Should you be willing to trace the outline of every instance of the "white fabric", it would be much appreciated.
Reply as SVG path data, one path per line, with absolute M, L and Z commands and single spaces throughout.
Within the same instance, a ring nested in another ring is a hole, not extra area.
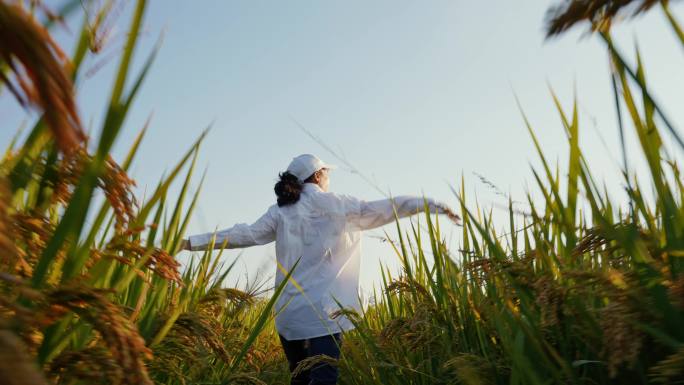
M 336 166 L 324 163 L 324 162 L 314 155 L 308 154 L 303 154 L 294 158 L 288 166 L 287 171 L 296 176 L 301 184 L 314 173 L 323 168 L 334 169 Z
M 354 325 L 345 317 L 331 319 L 330 314 L 340 309 L 334 298 L 344 307 L 360 311 L 358 292 L 360 260 L 361 231 L 379 227 L 395 220 L 392 200 L 388 199 L 367 202 L 350 196 L 323 192 L 317 184 L 305 183 L 298 203 L 281 207 L 274 205 L 253 224 L 238 224 L 230 228 L 216 232 L 216 245 L 220 245 L 227 239 L 227 248 L 238 248 L 266 244 L 276 240 L 276 257 L 279 264 L 288 272 L 301 256 L 301 260 L 291 277 L 301 287 L 301 291 L 290 281 L 285 287 L 276 304 L 276 328 L 283 337 L 289 340 L 307 339 L 351 329 Z M 399 196 L 394 198 L 394 206 L 399 218 L 424 211 L 424 198 L 411 196 Z M 204 250 L 210 242 L 215 233 L 207 233 L 189 237 L 191 250 Z M 444 213 L 442 206 L 427 198 L 430 211 Z M 285 275 L 281 270 L 276 269 L 276 287 L 281 283 Z

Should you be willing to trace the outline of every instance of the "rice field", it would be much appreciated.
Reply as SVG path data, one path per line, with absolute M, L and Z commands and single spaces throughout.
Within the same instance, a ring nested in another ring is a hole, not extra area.
M 616 110 L 622 115 L 620 133 L 632 130 L 640 142 L 639 152 L 623 155 L 643 158 L 650 171 L 639 180 L 625 168 L 623 175 L 627 200 L 613 201 L 593 174 L 579 144 L 578 104 L 564 105 L 551 93 L 567 139 L 569 157 L 561 165 L 550 164 L 537 140 L 534 128 L 524 119 L 543 166 L 530 172 L 542 202 L 529 195 L 523 212 L 510 202 L 508 224 L 492 223 L 490 208 L 476 206 L 462 181 L 453 190 L 463 219 L 458 250 L 448 249 L 437 218 L 427 212 L 411 227 L 398 227 L 388 243 L 402 263 L 401 275 L 382 269 L 383 286 L 361 315 L 341 308 L 357 327 L 345 335 L 342 358 L 333 363 L 341 368 L 340 384 L 684 384 L 684 183 L 674 156 L 665 152 L 663 142 L 674 141 L 676 152 L 684 149 L 677 127 L 653 100 L 641 60 L 631 64 L 612 42 L 610 27 L 615 15 L 661 9 L 683 48 L 684 32 L 664 1 L 635 1 L 575 1 L 550 8 L 546 28 L 550 36 L 560 34 L 577 24 L 590 25 L 595 39 L 602 41 L 612 60 Z M 273 323 L 273 304 L 284 286 L 276 287 L 265 297 L 260 286 L 247 291 L 229 287 L 224 281 L 234 265 L 223 265 L 220 250 L 197 253 L 187 267 L 175 260 L 201 189 L 190 190 L 203 134 L 144 199 L 135 195 L 128 171 L 146 134 L 143 128 L 124 159 L 114 160 L 110 154 L 113 143 L 126 124 L 126 116 L 154 63 L 156 52 L 136 52 L 147 1 L 136 0 L 99 135 L 87 138 L 77 113 L 73 83 L 81 77 L 83 57 L 97 54 L 98 29 L 106 23 L 113 2 L 105 2 L 92 23 L 84 23 L 71 58 L 49 37 L 56 20 L 79 10 L 79 1 L 67 1 L 63 8 L 47 12 L 37 1 L 22 7 L 11 1 L 0 0 L 0 94 L 42 114 L 28 133 L 9 144 L 0 163 L 0 379 L 7 384 L 287 384 L 289 372 Z M 140 72 L 133 72 L 130 64 L 134 54 L 148 56 Z M 171 186 L 177 186 L 179 193 L 171 196 Z

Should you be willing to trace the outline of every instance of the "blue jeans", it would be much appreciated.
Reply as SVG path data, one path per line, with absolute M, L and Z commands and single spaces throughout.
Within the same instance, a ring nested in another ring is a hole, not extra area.
M 299 363 L 304 359 L 312 356 L 324 354 L 335 359 L 339 359 L 340 353 L 339 347 L 342 341 L 341 333 L 301 340 L 287 340 L 283 337 L 279 335 L 284 351 L 289 363 L 290 372 L 293 372 Z M 338 376 L 338 367 L 323 363 L 318 363 L 309 370 L 300 373 L 291 379 L 291 385 L 336 385 Z

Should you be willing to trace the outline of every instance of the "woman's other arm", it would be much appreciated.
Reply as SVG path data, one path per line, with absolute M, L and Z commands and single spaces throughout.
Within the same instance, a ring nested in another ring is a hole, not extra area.
M 214 245 L 214 249 L 224 248 L 223 244 L 226 243 L 225 248 L 241 248 L 270 243 L 275 240 L 277 223 L 276 219 L 277 211 L 276 206 L 272 206 L 267 212 L 251 225 L 245 223 L 237 224 L 230 228 L 214 232 L 195 235 L 191 236 L 187 239 L 184 239 L 181 247 L 185 250 L 197 251 L 206 250 L 211 243 L 213 237 L 215 236 Z
M 367 230 L 382 226 L 395 221 L 395 210 L 398 217 L 401 218 L 420 213 L 424 211 L 426 202 L 431 213 L 445 214 L 453 222 L 458 223 L 460 219 L 448 206 L 432 199 L 413 196 L 399 196 L 392 198 L 373 201 L 358 201 L 358 204 L 351 206 L 355 208 L 351 213 L 351 218 L 358 226 L 362 230 Z

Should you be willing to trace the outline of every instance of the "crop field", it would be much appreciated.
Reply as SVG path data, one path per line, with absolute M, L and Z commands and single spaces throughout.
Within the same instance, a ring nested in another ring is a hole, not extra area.
M 611 60 L 616 112 L 622 117 L 617 135 L 631 129 L 641 146 L 624 157 L 645 159 L 649 173 L 638 177 L 623 168 L 624 200 L 611 199 L 582 153 L 577 102 L 566 106 L 551 92 L 570 155 L 559 164 L 549 162 L 530 123 L 526 125 L 542 166 L 530 172 L 534 192 L 544 200 L 529 198 L 523 211 L 510 202 L 509 223 L 493 223 L 490 208 L 478 206 L 462 181 L 454 181 L 454 198 L 462 218 L 458 250 L 448 249 L 438 218 L 428 211 L 409 226 L 398 226 L 387 242 L 403 265 L 400 275 L 383 268 L 383 283 L 362 313 L 340 309 L 357 327 L 344 335 L 341 360 L 331 362 L 340 368 L 340 384 L 684 384 L 684 182 L 675 155 L 665 151 L 664 141 L 672 141 L 675 152 L 684 153 L 684 142 L 676 125 L 654 100 L 642 60 L 630 61 L 611 38 L 611 21 L 624 13 L 661 12 L 681 44 L 670 49 L 684 49 L 684 31 L 669 9 L 677 5 L 676 1 L 579 1 L 550 9 L 545 31 L 552 37 L 578 25 L 591 27 L 591 38 L 602 42 Z M 196 140 L 145 197 L 134 196 L 134 184 L 127 174 L 146 135 L 143 128 L 124 159 L 114 160 L 110 153 L 149 71 L 154 71 L 156 53 L 136 50 L 147 1 L 136 0 L 126 35 L 101 128 L 88 136 L 77 113 L 74 83 L 81 80 L 83 57 L 97 54 L 98 29 L 106 25 L 113 2 L 108 0 L 81 28 L 71 57 L 50 37 L 59 19 L 82 11 L 79 1 L 66 1 L 62 8 L 48 10 L 37 2 L 0 1 L 0 98 L 11 98 L 39 114 L 27 131 L 9 144 L 0 162 L 0 384 L 288 384 L 290 373 L 273 323 L 274 302 L 289 280 L 263 295 L 263 286 L 247 291 L 230 287 L 225 280 L 232 268 L 219 250 L 196 252 L 183 267 L 176 258 L 201 190 L 189 188 L 202 178 L 194 170 L 204 135 Z M 132 71 L 133 55 L 148 55 L 140 72 Z M 331 358 L 319 356 L 301 363 L 301 370 Z

